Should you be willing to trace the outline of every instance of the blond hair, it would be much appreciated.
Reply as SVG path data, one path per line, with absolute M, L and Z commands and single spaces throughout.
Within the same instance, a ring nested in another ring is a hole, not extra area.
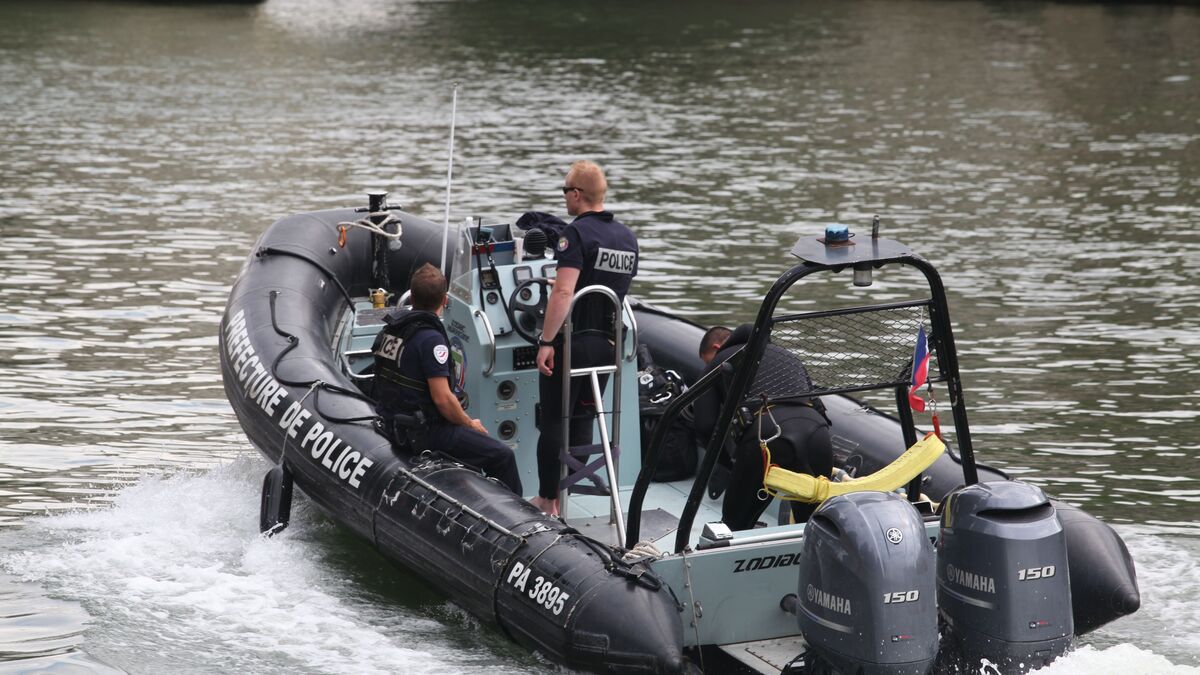
M 603 171 L 596 163 L 586 160 L 578 160 L 571 165 L 567 175 L 567 181 L 571 186 L 579 188 L 583 198 L 587 202 L 594 205 L 602 205 L 606 196 L 607 188 L 607 181 Z

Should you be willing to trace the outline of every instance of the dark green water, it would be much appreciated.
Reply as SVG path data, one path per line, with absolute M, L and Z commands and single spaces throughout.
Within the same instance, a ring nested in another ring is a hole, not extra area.
M 749 320 L 798 236 L 839 221 L 861 231 L 880 213 L 886 235 L 906 242 L 939 267 L 949 288 L 977 454 L 1118 525 L 1138 563 L 1144 609 L 1098 633 L 1053 672 L 1185 672 L 1200 659 L 1200 423 L 1200 10 L 1193 6 L 1015 2 L 556 3 L 270 0 L 260 5 L 73 2 L 0 4 L 0 511 L 5 618 L 0 619 L 0 670 L 111 666 L 131 672 L 415 672 L 546 668 L 393 569 L 315 513 L 304 512 L 284 539 L 262 543 L 254 534 L 260 466 L 224 400 L 216 359 L 216 329 L 229 286 L 260 230 L 288 212 L 360 203 L 367 188 L 385 188 L 408 209 L 438 221 L 443 215 L 451 85 L 460 83 L 452 214 L 509 221 L 527 209 L 561 211 L 561 174 L 575 158 L 592 158 L 609 170 L 611 208 L 636 229 L 645 255 L 635 294 L 705 323 Z

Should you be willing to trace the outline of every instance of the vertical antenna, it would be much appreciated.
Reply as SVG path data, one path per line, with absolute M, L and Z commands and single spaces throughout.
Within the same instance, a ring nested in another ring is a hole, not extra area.
M 448 241 L 450 210 L 452 173 L 453 163 L 454 140 L 458 83 L 453 83 L 453 93 L 452 110 L 450 130 L 446 193 L 446 203 L 442 244 L 441 251 L 441 261 L 440 268 L 445 276 L 449 277 L 446 262 L 446 249 Z

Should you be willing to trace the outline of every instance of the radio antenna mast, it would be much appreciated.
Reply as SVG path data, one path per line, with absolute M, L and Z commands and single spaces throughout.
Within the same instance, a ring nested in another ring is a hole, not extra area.
M 446 191 L 446 201 L 443 236 L 441 250 L 441 261 L 440 268 L 444 275 L 449 276 L 446 259 L 446 249 L 448 241 L 450 210 L 451 190 L 456 112 L 458 83 L 454 82 L 453 89 L 452 110 L 449 143 L 449 150 Z

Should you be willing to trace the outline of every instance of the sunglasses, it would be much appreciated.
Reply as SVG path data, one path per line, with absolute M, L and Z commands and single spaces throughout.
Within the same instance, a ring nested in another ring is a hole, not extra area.
M 561 189 L 563 194 L 565 195 L 569 192 L 573 190 L 577 191 L 581 191 L 581 188 L 576 187 L 572 186 L 563 186 Z

